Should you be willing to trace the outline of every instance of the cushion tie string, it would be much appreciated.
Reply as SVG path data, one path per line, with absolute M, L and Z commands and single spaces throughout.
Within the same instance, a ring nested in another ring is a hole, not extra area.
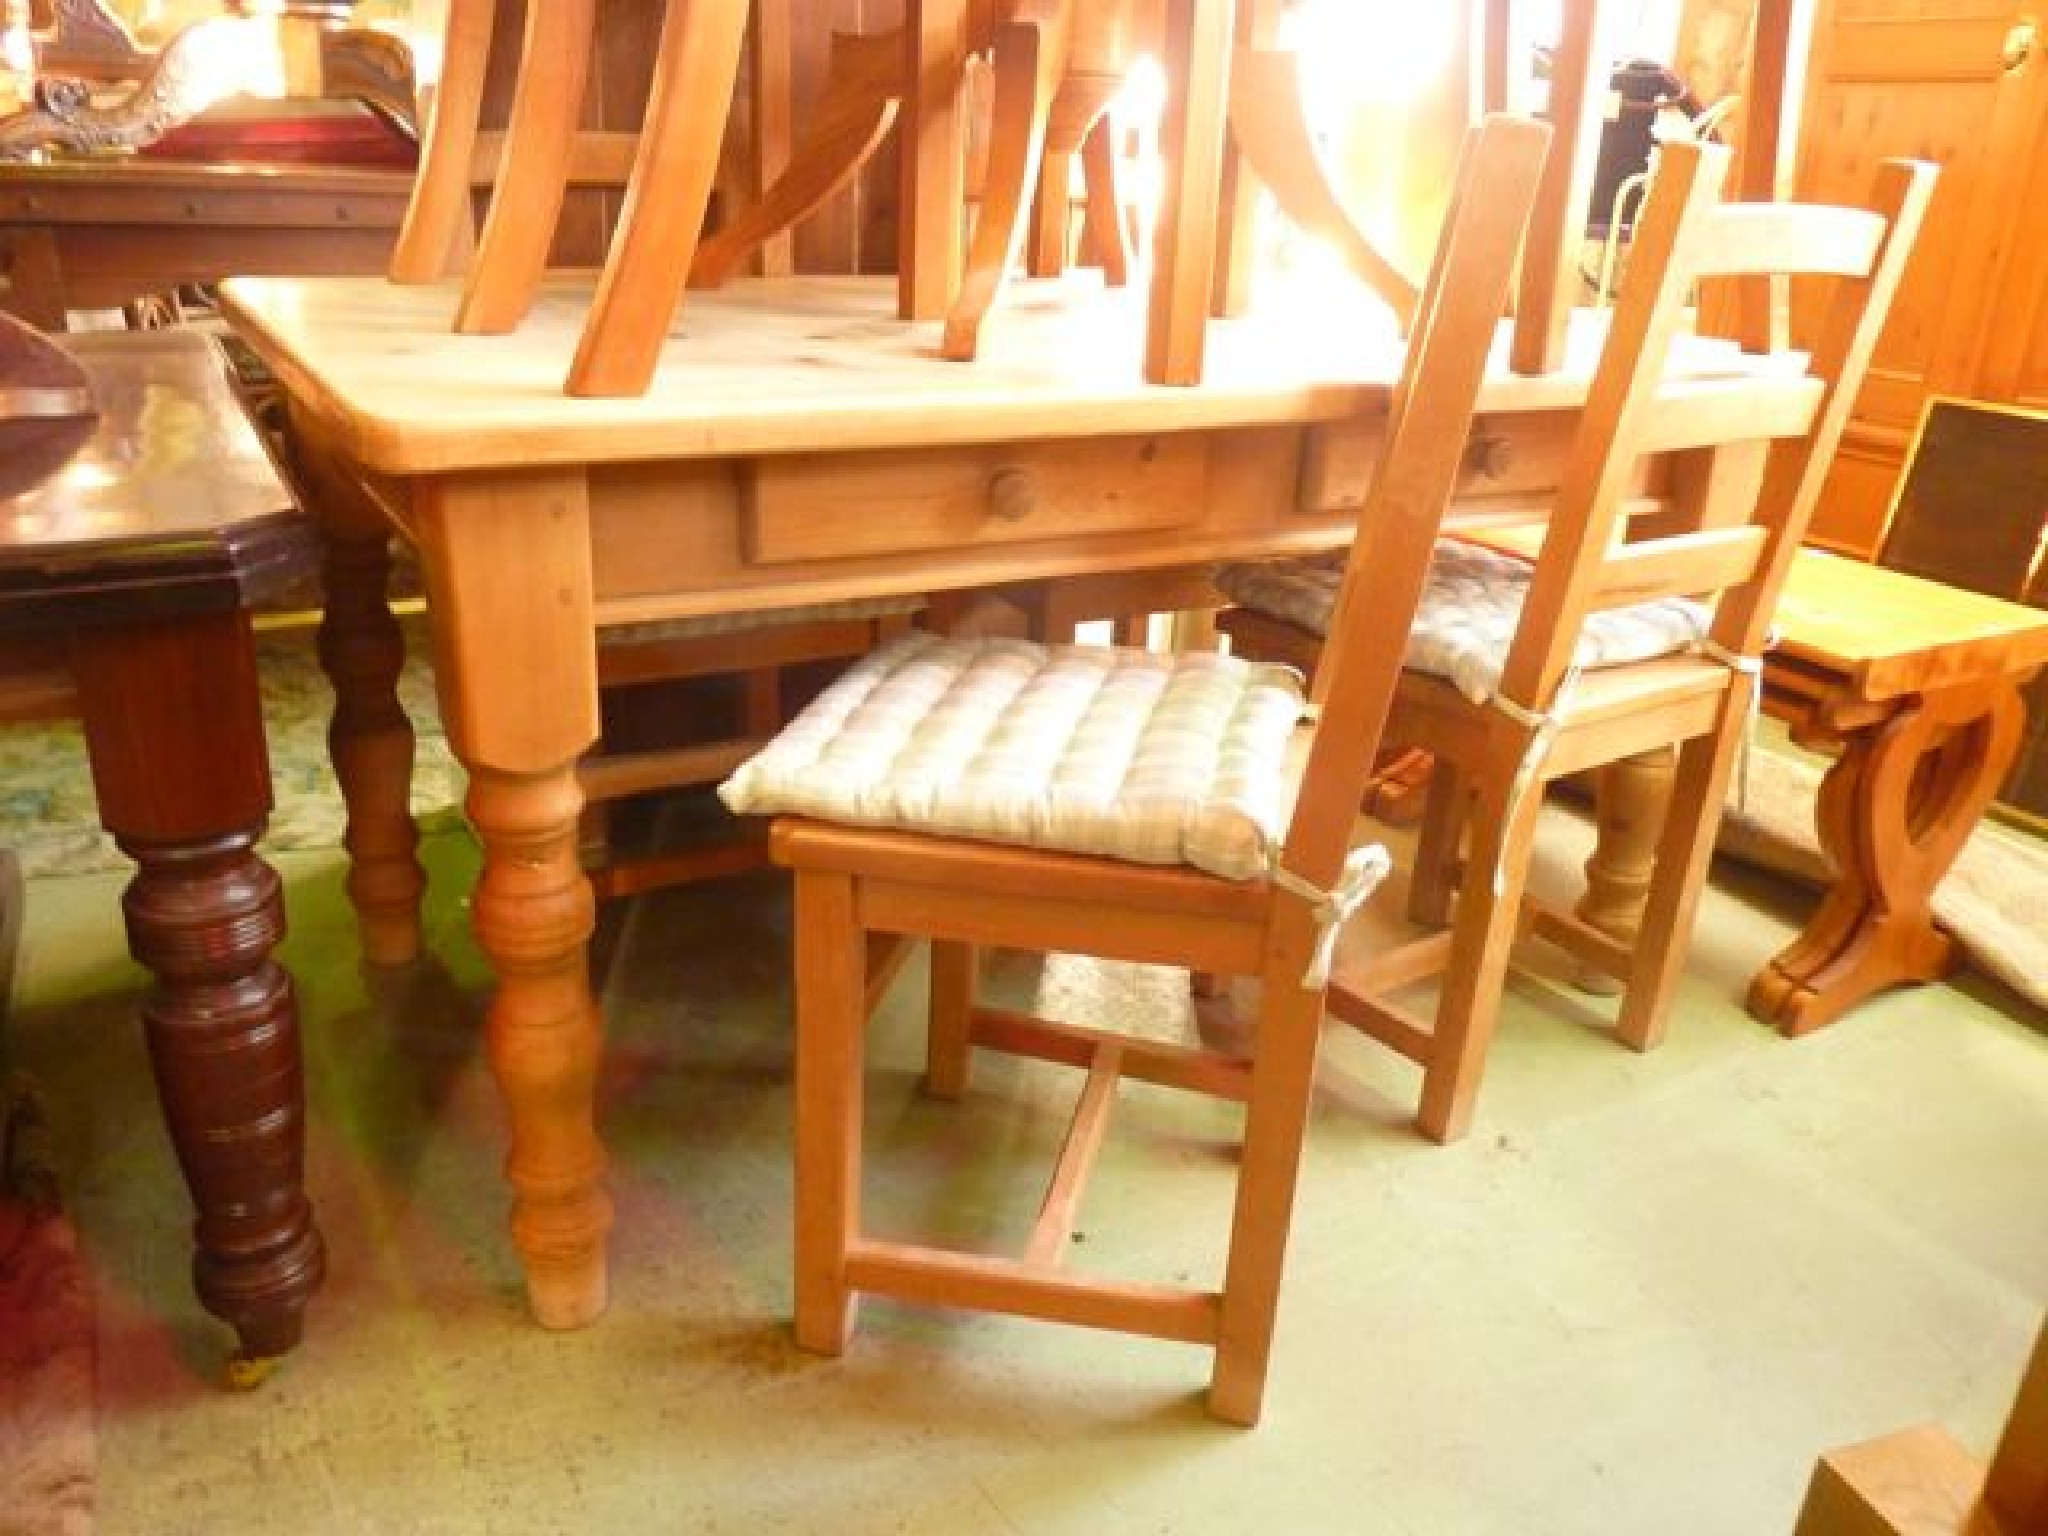
M 1704 634 L 1697 643 L 1697 650 L 1749 681 L 1743 732 L 1738 744 L 1735 777 L 1735 802 L 1738 812 L 1746 815 L 1748 811 L 1750 774 L 1752 755 L 1760 722 L 1762 659 L 1729 649 Z
M 1317 942 L 1302 981 L 1303 990 L 1320 991 L 1328 984 L 1337 940 L 1344 926 L 1375 890 L 1391 868 L 1391 859 L 1384 846 L 1368 843 L 1349 852 L 1335 885 L 1327 892 L 1274 861 L 1269 872 L 1274 884 L 1309 903 L 1317 924 Z

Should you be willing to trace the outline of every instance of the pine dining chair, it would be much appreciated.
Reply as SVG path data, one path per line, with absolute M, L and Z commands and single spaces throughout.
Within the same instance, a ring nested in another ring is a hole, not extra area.
M 1440 543 L 1387 734 L 1433 753 L 1437 766 L 1418 840 L 1408 915 L 1430 931 L 1332 979 L 1330 1011 L 1423 1067 L 1418 1128 L 1440 1142 L 1467 1130 L 1503 994 L 1511 944 L 1526 926 L 1622 984 L 1616 1035 L 1638 1051 L 1659 1041 L 1681 973 L 1729 782 L 1754 709 L 1771 613 L 1922 219 L 1936 172 L 1926 164 L 1885 164 L 1865 208 L 1721 201 L 1730 152 L 1717 146 L 1670 144 L 1637 228 L 1628 270 L 1556 496 L 1533 553 L 1487 546 L 1483 533 Z M 1639 934 L 1628 942 L 1525 896 L 1527 865 L 1544 786 L 1558 778 L 1675 745 L 1680 755 Z M 1315 666 L 1335 577 L 1325 561 L 1227 567 L 1218 582 L 1238 606 L 1218 621 L 1240 654 Z M 1810 349 L 1743 353 L 1732 342 L 1687 333 L 1688 302 L 1700 281 L 1785 273 L 1833 278 Z M 1433 1019 L 1418 1015 L 1395 996 L 1432 976 L 1441 978 Z M 1660 454 L 1666 479 L 1643 478 Z
M 806 1349 L 837 1355 L 848 1342 L 858 1292 L 1200 1343 L 1214 1350 L 1208 1404 L 1216 1418 L 1249 1425 L 1259 1417 L 1317 1046 L 1328 957 L 1342 923 L 1386 868 L 1383 850 L 1350 846 L 1359 795 L 1398 676 L 1400 647 L 1458 466 L 1548 132 L 1540 123 L 1498 117 L 1475 129 L 1398 386 L 1378 486 L 1358 516 L 1356 546 L 1374 553 L 1351 568 L 1292 814 L 1282 809 L 1304 693 L 1295 674 L 1218 655 L 911 636 L 857 665 L 724 787 L 735 809 L 775 813 L 770 850 L 796 874 L 796 1335 Z M 923 937 L 932 941 L 927 1087 L 942 1099 L 965 1093 L 974 1046 L 1082 1068 L 1086 1079 L 1033 1234 L 1019 1258 L 873 1236 L 862 1221 L 862 1104 L 871 935 Z M 1061 1264 L 1121 1076 L 1243 1102 L 1247 1108 L 1227 1260 L 1217 1289 L 1098 1277 Z M 983 946 L 1058 951 L 1266 977 L 1256 1048 L 1245 1058 L 977 1005 L 975 952 Z

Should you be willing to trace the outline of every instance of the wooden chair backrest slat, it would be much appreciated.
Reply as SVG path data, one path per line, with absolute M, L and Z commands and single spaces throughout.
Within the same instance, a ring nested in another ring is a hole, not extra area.
M 466 250 L 470 209 L 471 167 L 482 110 L 498 7 L 495 0 L 449 0 L 443 31 L 442 71 L 425 128 L 419 172 L 389 267 L 390 280 L 401 283 L 427 283 L 450 270 L 459 249 Z
M 1704 226 L 1688 247 L 1686 269 L 1691 277 L 1768 275 L 1793 272 L 1822 275 L 1866 276 L 1885 235 L 1885 220 L 1865 209 L 1789 203 L 1740 203 L 1718 206 L 1702 221 Z
M 649 65 L 665 0 L 572 0 L 595 6 L 582 48 L 582 84 L 569 100 L 569 60 L 558 60 L 546 98 L 529 100 L 526 112 L 548 111 L 528 120 L 527 134 L 560 133 L 565 120 L 577 124 L 565 141 L 548 146 L 544 166 L 518 173 L 552 196 L 554 175 L 562 177 L 559 205 L 525 204 L 518 186 L 496 198 L 505 166 L 524 152 L 511 148 L 522 108 L 514 98 L 525 76 L 520 64 L 531 41 L 524 0 L 450 0 L 443 30 L 442 74 L 428 115 L 418 179 L 387 274 L 394 283 L 420 283 L 480 272 L 489 261 L 501 274 L 490 279 L 494 297 L 469 309 L 473 325 L 518 310 L 519 289 L 535 283 L 544 267 L 594 268 L 603 263 L 637 153 L 652 79 Z M 535 10 L 548 12 L 544 33 L 563 49 L 578 32 L 576 16 L 547 0 L 530 0 Z M 507 230 L 490 249 L 479 248 L 478 208 L 505 210 L 498 218 Z
M 589 76 L 598 0 L 535 0 L 528 10 L 502 174 L 495 190 L 457 314 L 456 330 L 472 334 L 510 331 L 524 317 L 536 293 L 567 192 L 569 153 Z
M 1685 596 L 1732 587 L 1753 578 L 1767 546 L 1765 530 L 1750 524 L 1741 527 L 1700 530 L 1622 546 L 1602 562 L 1601 577 L 1588 607 L 1596 610 L 1621 607 L 1671 596 Z
M 1418 605 L 1438 532 L 1464 462 L 1470 425 L 1528 219 L 1550 130 L 1532 119 L 1492 115 L 1471 131 L 1397 383 L 1378 472 L 1361 510 L 1315 683 L 1319 718 L 1284 856 L 1288 869 L 1324 886 L 1335 878 L 1398 680 L 1406 637 Z
M 621 187 L 627 183 L 640 140 L 638 134 L 622 130 L 588 130 L 577 133 L 569 145 L 568 178 L 570 185 Z M 497 183 L 506 148 L 506 134 L 501 130 L 488 130 L 476 134 L 468 178 L 471 188 L 489 188 Z
M 1726 443 L 1745 434 L 1770 438 L 1798 436 L 1810 428 L 1825 396 L 1821 381 L 1802 375 L 1777 379 L 1733 376 L 1672 381 L 1651 403 L 1637 450 L 1644 455 L 1667 454 Z
M 1894 163 L 1885 169 L 1865 210 L 1780 204 L 1757 209 L 1720 204 L 1730 156 L 1723 147 L 1669 144 L 1636 230 L 1628 280 L 1616 307 L 1503 674 L 1502 692 L 1522 707 L 1547 712 L 1571 667 L 1587 615 L 1623 592 L 1659 588 L 1714 600 L 1713 639 L 1729 651 L 1754 654 L 1834 447 L 1931 191 L 1934 168 Z M 1700 274 L 1777 275 L 1818 271 L 1835 278 L 1821 339 L 1808 356 L 1783 351 L 1757 357 L 1685 337 L 1689 298 Z M 1705 449 L 1750 444 L 1689 489 L 1691 505 L 1661 519 L 1655 536 L 1625 540 L 1624 510 L 1645 453 L 1683 446 Z M 1753 540 L 1669 544 L 1668 539 L 1740 522 L 1758 530 Z M 1708 358 L 1712 381 L 1704 392 L 1681 381 Z

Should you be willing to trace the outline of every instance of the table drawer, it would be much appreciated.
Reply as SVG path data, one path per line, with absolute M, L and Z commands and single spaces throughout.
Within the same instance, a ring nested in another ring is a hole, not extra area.
M 970 543 L 1009 543 L 1104 533 L 1152 531 L 1196 523 L 1204 516 L 1209 475 L 1206 445 L 1198 434 L 1168 434 L 1044 443 L 971 445 L 939 450 L 885 451 L 757 459 L 745 466 L 743 489 L 744 556 L 753 563 L 770 563 L 953 548 Z

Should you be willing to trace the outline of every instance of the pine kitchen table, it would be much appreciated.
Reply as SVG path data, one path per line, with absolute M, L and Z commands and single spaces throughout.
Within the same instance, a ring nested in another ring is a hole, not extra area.
M 599 734 L 595 631 L 607 625 L 1323 549 L 1343 543 L 1373 459 L 1401 347 L 1380 307 L 1323 302 L 1212 323 L 1203 383 L 1178 389 L 1141 383 L 1144 301 L 1083 276 L 1017 285 L 975 363 L 942 361 L 937 327 L 899 321 L 892 278 L 751 279 L 687 297 L 644 397 L 570 398 L 561 389 L 592 297 L 589 279 L 554 278 L 518 331 L 490 336 L 452 334 L 458 288 L 343 277 L 236 279 L 223 287 L 224 312 L 283 385 L 300 488 L 328 534 L 325 654 L 337 685 L 336 764 L 351 811 L 352 891 L 372 960 L 402 962 L 418 949 L 421 882 L 406 801 L 412 736 L 392 690 L 402 648 L 384 602 L 392 527 L 415 546 L 427 590 L 444 727 L 471 780 L 467 809 L 484 849 L 473 924 L 500 983 L 487 1020 L 490 1055 L 509 1113 L 513 1227 L 533 1312 L 544 1326 L 578 1327 L 604 1309 L 610 1205 L 592 1103 L 602 1032 L 585 965 L 594 904 L 577 859 L 577 761 Z M 1540 378 L 1498 375 L 1484 396 L 1465 489 L 1528 506 L 1552 483 L 1588 371 L 1582 358 Z

